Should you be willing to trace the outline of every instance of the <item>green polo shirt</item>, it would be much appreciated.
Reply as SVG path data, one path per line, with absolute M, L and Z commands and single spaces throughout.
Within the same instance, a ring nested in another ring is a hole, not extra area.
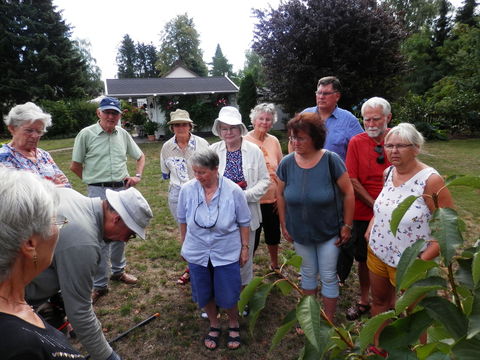
M 105 132 L 97 121 L 97 123 L 82 129 L 76 137 L 71 160 L 83 164 L 82 180 L 87 184 L 106 182 L 117 182 L 122 181 L 128 176 L 127 165 L 127 154 L 137 161 L 142 156 L 142 152 L 129 133 L 122 128 L 117 126 L 111 134 Z

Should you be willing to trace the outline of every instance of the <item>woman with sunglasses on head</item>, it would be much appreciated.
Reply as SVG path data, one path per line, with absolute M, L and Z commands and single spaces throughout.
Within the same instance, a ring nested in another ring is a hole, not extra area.
M 283 235 L 286 240 L 294 243 L 295 250 L 303 259 L 301 270 L 301 286 L 305 295 L 317 295 L 317 278 L 320 274 L 323 308 L 328 319 L 333 323 L 339 291 L 336 269 L 340 246 L 348 241 L 351 235 L 354 207 L 354 195 L 351 183 L 343 161 L 336 153 L 323 149 L 326 135 L 326 129 L 317 113 L 300 113 L 288 122 L 287 128 L 294 151 L 282 159 L 277 171 L 278 180 L 277 199 L 280 222 Z
M 249 255 L 249 235 L 250 213 L 245 194 L 240 187 L 228 179 L 219 175 L 219 157 L 214 151 L 208 149 L 194 153 L 190 160 L 195 178 L 183 185 L 180 191 L 177 214 L 180 225 L 182 247 L 181 254 L 188 263 L 191 278 L 192 298 L 201 308 L 205 308 L 210 324 L 210 329 L 204 340 L 204 346 L 211 350 L 218 348 L 220 332 L 218 308 L 226 309 L 229 323 L 227 346 L 231 349 L 237 349 L 240 345 L 237 303 L 239 299 L 241 287 L 240 267 L 247 262 Z
M 51 115 L 43 112 L 41 108 L 31 102 L 23 104 L 17 105 L 10 110 L 4 121 L 8 129 L 12 136 L 12 140 L 0 148 L 0 163 L 6 167 L 34 172 L 61 187 L 72 187 L 65 175 L 60 169 L 47 151 L 38 148 L 38 144 L 41 138 L 46 132 L 46 128 L 52 125 Z
M 387 157 L 392 165 L 384 171 L 385 182 L 381 191 L 374 204 L 374 215 L 365 234 L 368 240 L 368 252 L 367 265 L 369 270 L 370 284 L 372 296 L 372 316 L 387 311 L 394 305 L 396 268 L 403 252 L 421 238 L 428 242 L 420 254 L 420 258 L 424 260 L 433 260 L 439 253 L 439 246 L 437 241 L 431 237 L 429 221 L 435 207 L 431 195 L 438 192 L 444 185 L 444 180 L 435 169 L 419 161 L 417 157 L 421 150 L 424 141 L 423 137 L 412 124 L 401 123 L 389 131 L 384 140 L 384 146 Z M 390 224 L 392 213 L 403 200 L 411 195 L 419 196 L 405 214 L 400 222 L 396 236 L 390 230 Z M 438 207 L 453 207 L 453 202 L 449 190 L 445 188 L 439 193 L 438 202 Z
M 56 217 L 56 211 L 59 201 L 53 184 L 37 175 L 24 171 L 16 171 L 5 168 L 0 164 L 0 222 L 1 226 L 0 237 L 0 356 L 3 360 L 33 359 L 38 360 L 69 359 L 85 359 L 69 343 L 66 337 L 36 314 L 25 300 L 25 286 L 51 264 L 60 229 L 67 221 Z

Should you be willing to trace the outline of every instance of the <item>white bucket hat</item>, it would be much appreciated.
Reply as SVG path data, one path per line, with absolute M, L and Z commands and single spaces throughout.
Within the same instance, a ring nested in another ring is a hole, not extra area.
M 145 229 L 153 215 L 150 207 L 147 201 L 137 189 L 131 187 L 128 189 L 117 192 L 110 189 L 106 189 L 106 197 L 108 201 L 113 208 L 120 216 L 129 229 L 130 229 L 143 239 L 145 239 Z
M 221 108 L 218 118 L 214 122 L 212 129 L 212 133 L 216 136 L 220 136 L 219 131 L 219 122 L 226 124 L 231 125 L 239 125 L 241 129 L 241 136 L 245 136 L 248 132 L 246 127 L 242 121 L 241 115 L 237 108 L 230 106 L 226 106 Z

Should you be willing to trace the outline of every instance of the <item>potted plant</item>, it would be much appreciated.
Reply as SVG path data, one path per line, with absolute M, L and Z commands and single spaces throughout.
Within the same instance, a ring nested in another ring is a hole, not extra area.
M 144 127 L 144 131 L 146 132 L 148 139 L 148 140 L 153 141 L 155 140 L 155 132 L 158 128 L 158 123 L 149 120 L 145 122 Z

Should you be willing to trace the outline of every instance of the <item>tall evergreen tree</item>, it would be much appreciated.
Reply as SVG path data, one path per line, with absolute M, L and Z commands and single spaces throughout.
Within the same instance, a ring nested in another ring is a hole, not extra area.
M 213 76 L 224 76 L 226 73 L 229 77 L 233 73 L 231 64 L 229 64 L 228 60 L 223 54 L 221 49 L 220 44 L 217 44 L 215 55 L 212 59 L 212 63 L 208 64 L 213 66 L 212 67 L 211 71 L 210 69 L 210 74 Z
M 155 47 L 153 44 L 149 44 L 141 43 L 137 42 L 136 47 L 136 54 L 135 73 L 136 77 L 145 78 L 158 77 L 159 71 L 154 67 L 158 59 L 157 56 L 157 52 Z
M 257 101 L 257 94 L 255 82 L 253 78 L 252 74 L 249 73 L 242 79 L 239 90 L 238 97 L 237 101 L 239 106 L 239 110 L 242 116 L 242 120 L 247 126 L 250 124 L 250 120 L 249 115 L 252 108 L 256 105 Z
M 0 2 L 0 110 L 4 113 L 11 105 L 28 101 L 35 101 L 40 98 L 54 100 L 66 98 L 80 98 L 88 95 L 85 89 L 89 87 L 88 65 L 86 61 L 70 39 L 70 27 L 65 22 L 50 0 L 5 0 Z
M 161 44 L 158 56 L 158 60 L 156 66 L 159 71 L 161 76 L 170 71 L 173 65 L 178 62 L 182 63 L 190 70 L 201 76 L 205 76 L 209 73 L 207 67 L 203 59 L 203 54 L 200 45 L 199 35 L 194 26 L 193 20 L 186 13 L 176 17 L 168 22 L 165 26 L 161 36 Z
M 451 19 L 449 15 L 451 8 L 451 3 L 447 0 L 440 0 L 439 7 L 439 14 L 437 19 L 435 20 L 433 30 L 433 47 L 438 47 L 443 45 L 445 41 L 449 36 L 452 28 Z
M 456 17 L 456 22 L 462 23 L 471 26 L 478 26 L 478 22 L 475 18 L 475 11 L 476 7 L 478 4 L 476 0 L 464 0 L 463 6 L 459 8 Z
M 117 57 L 116 58 L 118 70 L 117 72 L 118 78 L 135 78 L 135 70 L 137 59 L 137 51 L 134 43 L 130 36 L 127 34 L 124 36 L 117 53 Z

